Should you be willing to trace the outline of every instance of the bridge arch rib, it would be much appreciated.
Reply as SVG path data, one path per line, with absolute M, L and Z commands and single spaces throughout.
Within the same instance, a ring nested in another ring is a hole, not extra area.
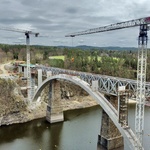
M 122 128 L 120 124 L 118 122 L 118 116 L 117 111 L 107 100 L 101 93 L 97 91 L 93 91 L 88 83 L 82 80 L 75 76 L 72 76 L 64 74 L 60 74 L 58 75 L 57 75 L 47 78 L 38 89 L 37 89 L 35 94 L 32 100 L 33 102 L 37 102 L 36 101 L 40 95 L 43 89 L 48 85 L 51 80 L 60 79 L 66 80 L 71 82 L 81 87 L 82 88 L 94 98 L 97 102 L 103 109 L 108 115 L 114 123 L 119 130 L 122 135 L 127 142 L 129 146 L 132 150 L 135 149 L 135 145 L 139 145 L 140 143 L 137 138 L 133 132 L 130 127 L 126 128 Z

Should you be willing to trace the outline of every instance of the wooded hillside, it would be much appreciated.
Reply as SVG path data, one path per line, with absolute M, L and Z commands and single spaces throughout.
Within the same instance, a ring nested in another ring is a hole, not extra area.
M 73 48 L 42 46 L 32 46 L 30 47 L 31 55 L 31 63 L 34 64 L 42 64 L 48 66 L 56 67 L 75 70 L 94 73 L 113 76 L 125 78 L 136 79 L 137 57 L 137 50 L 130 48 L 132 49 L 127 48 L 127 51 L 124 47 L 124 50 L 106 50 L 103 48 L 96 49 L 84 50 L 80 48 Z M 0 44 L 0 63 L 1 63 L 7 60 L 22 60 L 26 61 L 26 46 L 24 45 L 10 45 Z M 150 53 L 148 50 L 148 56 L 147 63 L 148 61 L 147 70 L 147 81 L 150 81 Z M 53 56 L 59 56 L 57 57 L 52 58 L 54 57 Z

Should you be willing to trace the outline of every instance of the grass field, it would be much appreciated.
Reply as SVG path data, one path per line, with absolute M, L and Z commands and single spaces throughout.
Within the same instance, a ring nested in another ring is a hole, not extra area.
M 64 62 L 64 56 L 62 55 L 58 56 L 50 56 L 49 59 L 62 59 Z M 101 59 L 101 57 L 98 57 L 99 62 Z M 90 57 L 89 55 L 88 59 L 92 58 Z
M 64 57 L 66 57 L 64 55 L 61 55 L 57 56 L 50 56 L 49 59 L 60 59 L 64 61 Z M 101 61 L 101 57 L 99 55 L 98 57 L 98 61 Z M 119 60 L 119 58 L 112 58 L 115 60 Z M 89 55 L 88 57 L 89 61 L 91 57 Z
M 98 61 L 101 61 L 101 57 L 99 55 L 98 57 Z M 89 61 L 91 58 L 91 56 L 88 56 Z
M 58 56 L 50 56 L 49 59 L 62 59 L 64 62 L 64 56 L 62 55 Z

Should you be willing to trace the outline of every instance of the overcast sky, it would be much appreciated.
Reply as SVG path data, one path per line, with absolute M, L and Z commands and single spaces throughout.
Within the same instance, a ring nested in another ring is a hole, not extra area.
M 65 35 L 71 33 L 81 31 L 92 28 L 108 25 L 114 23 L 150 16 L 149 0 L 0 0 L 0 26 L 3 27 L 22 29 L 27 30 L 31 30 L 35 32 L 39 32 L 42 37 L 34 38 L 36 37 L 31 37 L 31 44 L 45 45 L 54 46 L 60 45 L 73 46 L 79 45 L 102 46 L 130 46 L 137 47 L 137 41 L 138 37 L 139 29 L 138 27 L 107 32 L 94 34 L 90 35 L 78 36 L 74 38 L 72 43 L 72 38 L 66 38 Z M 25 38 L 24 34 L 20 33 L 11 32 L 0 30 L 0 43 L 13 44 L 25 44 Z

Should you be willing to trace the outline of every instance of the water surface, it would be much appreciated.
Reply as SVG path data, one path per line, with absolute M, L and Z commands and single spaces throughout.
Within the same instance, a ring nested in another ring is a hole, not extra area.
M 100 132 L 101 118 L 101 110 L 100 106 L 90 108 L 70 111 L 65 112 L 65 121 L 61 123 L 50 124 L 44 120 L 45 118 L 32 121 L 27 123 L 8 126 L 4 126 L 0 127 L 0 150 L 101 150 L 104 148 L 97 147 L 97 139 Z M 146 108 L 145 119 L 145 123 L 144 144 L 145 150 L 149 150 L 150 144 L 150 108 Z M 134 114 L 135 108 L 133 105 L 129 107 L 129 123 L 132 129 L 134 129 Z M 125 150 L 129 150 L 129 147 L 125 144 Z M 123 148 L 120 148 L 116 150 L 123 150 Z

